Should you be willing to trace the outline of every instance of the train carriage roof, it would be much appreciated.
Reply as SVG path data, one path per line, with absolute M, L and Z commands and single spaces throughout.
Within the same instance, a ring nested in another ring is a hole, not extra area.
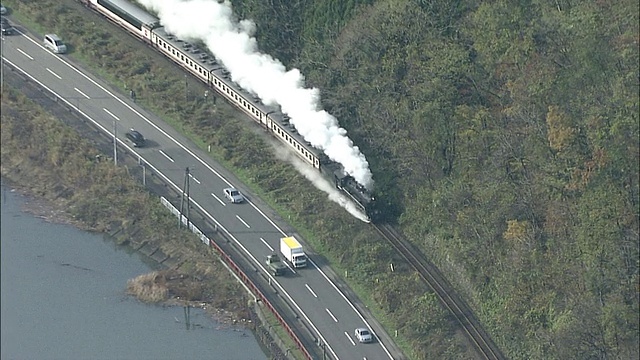
M 209 72 L 213 71 L 222 67 L 214 58 L 210 53 L 190 43 L 177 38 L 176 36 L 169 33 L 163 28 L 158 28 L 153 31 L 154 34 L 165 42 L 177 49 L 192 60 L 197 63 Z
M 308 142 L 304 138 L 293 126 L 288 118 L 279 111 L 270 115 L 270 118 L 278 123 L 280 126 L 288 135 L 301 144 L 316 157 L 320 157 L 321 158 L 325 157 L 323 151 L 314 147 Z
M 199 64 L 208 71 L 213 73 L 216 78 L 233 91 L 242 96 L 245 101 L 249 102 L 262 113 L 269 114 L 269 117 L 279 125 L 289 136 L 302 145 L 316 157 L 321 157 L 325 162 L 325 156 L 322 151 L 311 146 L 295 129 L 286 116 L 281 113 L 278 107 L 266 105 L 256 96 L 245 90 L 238 84 L 232 80 L 229 71 L 216 61 L 212 55 L 204 50 L 200 49 L 195 53 L 192 51 L 198 47 L 179 39 L 174 35 L 170 34 L 163 28 L 158 28 L 153 31 L 156 35 L 164 41 L 170 44 L 175 48 L 180 50 L 183 54 Z M 204 53 L 208 56 L 205 58 L 201 57 Z
M 216 77 L 221 82 L 248 102 L 249 102 L 257 109 L 263 113 L 270 114 L 279 112 L 278 107 L 265 105 L 258 97 L 245 90 L 238 84 L 232 80 L 229 72 L 222 64 L 218 63 L 213 55 L 206 50 L 188 42 L 180 39 L 174 35 L 167 32 L 165 28 L 156 28 L 153 32 L 156 36 L 180 51 L 184 55 L 201 66 Z
M 278 124 L 280 128 L 286 132 L 289 136 L 302 145 L 316 157 L 322 157 L 324 156 L 322 151 L 313 147 L 298 132 L 289 121 L 289 118 L 280 111 L 279 107 L 266 105 L 260 101 L 258 97 L 241 88 L 238 84 L 231 80 L 231 76 L 227 70 L 221 67 L 221 68 L 214 71 L 215 76 L 227 86 L 232 89 L 237 93 L 241 94 L 245 100 L 250 102 L 259 110 L 264 113 L 268 113 L 270 119 Z
M 266 105 L 256 96 L 242 88 L 242 87 L 231 79 L 231 75 L 227 69 L 222 66 L 214 71 L 214 75 L 223 83 L 234 91 L 239 94 L 247 101 L 252 103 L 252 105 L 262 112 L 265 113 L 271 113 L 277 111 L 277 107 Z
M 128 15 L 143 24 L 145 24 L 152 28 L 156 27 L 160 25 L 159 19 L 149 14 L 145 11 L 137 6 L 126 1 L 120 0 L 97 0 L 97 3 L 107 8 L 115 8 Z

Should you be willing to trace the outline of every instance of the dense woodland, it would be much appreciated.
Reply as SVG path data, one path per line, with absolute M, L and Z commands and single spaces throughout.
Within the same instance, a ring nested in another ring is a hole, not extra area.
M 467 300 L 501 349 L 511 359 L 639 359 L 639 116 L 638 2 L 499 1 L 383 0 L 233 0 L 238 16 L 256 20 L 260 47 L 306 75 L 309 84 L 322 89 L 325 108 L 336 115 L 369 159 L 387 220 L 397 224 L 442 271 Z M 292 169 L 271 159 L 259 137 L 241 132 L 245 122 L 227 123 L 235 118 L 229 110 L 179 96 L 185 92 L 184 74 L 139 48 L 135 39 L 128 43 L 114 29 L 65 0 L 11 0 L 8 5 L 38 25 L 58 32 L 76 46 L 71 55 L 114 83 L 136 86 L 140 103 L 169 118 L 171 123 L 201 144 L 212 144 L 221 154 L 219 159 L 232 168 L 278 211 L 283 211 L 308 241 L 338 269 L 351 269 L 348 281 L 390 331 L 400 329 L 399 343 L 411 358 L 474 358 L 433 296 L 408 269 L 400 267 L 392 276 L 386 272 L 393 252 L 364 225 L 343 216 L 344 210 L 326 204 L 323 194 L 311 192 L 305 180 L 291 176 Z M 64 4 L 44 13 L 44 3 Z M 228 142 L 229 133 L 239 134 L 235 142 Z M 189 90 L 202 91 L 190 82 Z
M 245 0 L 233 2 L 241 15 L 258 22 L 258 39 L 266 51 L 303 70 L 310 84 L 321 88 L 326 106 L 340 120 L 370 160 L 380 197 L 390 204 L 388 215 L 432 258 L 469 299 L 506 354 L 515 359 L 638 359 L 639 324 L 638 293 L 639 60 L 638 1 L 556 1 L 330 0 L 321 1 Z

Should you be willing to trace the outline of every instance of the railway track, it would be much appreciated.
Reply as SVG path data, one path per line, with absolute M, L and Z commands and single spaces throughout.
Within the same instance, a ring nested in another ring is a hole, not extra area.
M 415 254 L 419 253 L 403 236 L 399 234 L 389 225 L 373 225 L 382 236 L 388 240 L 394 247 L 418 273 L 421 278 L 435 293 L 442 304 L 455 318 L 461 326 L 466 336 L 475 348 L 481 359 L 494 360 L 506 360 L 506 358 L 499 349 L 486 332 L 467 304 L 455 293 L 453 288 L 436 267 L 422 256 Z

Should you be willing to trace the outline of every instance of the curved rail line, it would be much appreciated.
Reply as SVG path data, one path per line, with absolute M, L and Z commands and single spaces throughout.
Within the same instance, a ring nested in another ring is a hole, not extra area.
M 457 296 L 453 288 L 436 267 L 421 255 L 417 255 L 416 249 L 401 235 L 391 226 L 386 224 L 373 225 L 383 237 L 389 241 L 392 245 L 418 273 L 423 280 L 435 293 L 441 302 L 446 308 L 456 319 L 463 329 L 467 337 L 476 349 L 482 359 L 493 360 L 506 360 L 506 358 L 486 332 L 467 304 Z

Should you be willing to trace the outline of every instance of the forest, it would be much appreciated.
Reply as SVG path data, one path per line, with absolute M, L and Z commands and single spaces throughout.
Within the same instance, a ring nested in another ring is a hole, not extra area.
M 467 301 L 505 355 L 512 359 L 640 359 L 639 228 L 640 75 L 638 2 L 626 0 L 616 2 L 424 0 L 232 0 L 237 17 L 252 19 L 258 24 L 256 36 L 263 51 L 302 71 L 309 85 L 321 88 L 325 108 L 337 117 L 372 165 L 378 200 L 384 205 L 386 220 L 396 225 L 445 275 Z M 260 138 L 220 104 L 213 107 L 197 99 L 198 85 L 191 83 L 183 100 L 185 76 L 169 64 L 70 0 L 5 0 L 26 23 L 62 33 L 71 44 L 80 44 L 71 55 L 117 86 L 136 86 L 140 104 L 161 115 L 200 145 L 213 144 L 219 160 L 235 172 L 261 197 L 297 228 L 318 253 L 328 258 L 337 273 L 363 274 L 345 279 L 389 331 L 399 330 L 398 343 L 411 359 L 470 359 L 475 357 L 435 298 L 406 266 L 389 275 L 389 262 L 398 262 L 390 247 L 378 240 L 369 227 L 343 216 L 343 210 L 331 205 L 301 177 L 291 177 L 292 169 L 265 152 Z M 229 133 L 239 134 L 236 143 L 227 141 Z M 56 10 L 43 13 L 44 2 Z
M 377 0 L 273 1 L 247 0 L 233 2 L 241 18 L 250 18 L 258 23 L 258 39 L 265 51 L 302 70 L 309 84 L 321 88 L 325 105 L 340 121 L 371 162 L 379 198 L 386 202 L 387 214 L 445 273 L 471 303 L 505 353 L 513 359 L 630 359 L 639 357 L 639 230 L 639 107 L 638 3 L 634 1 L 509 1 Z

